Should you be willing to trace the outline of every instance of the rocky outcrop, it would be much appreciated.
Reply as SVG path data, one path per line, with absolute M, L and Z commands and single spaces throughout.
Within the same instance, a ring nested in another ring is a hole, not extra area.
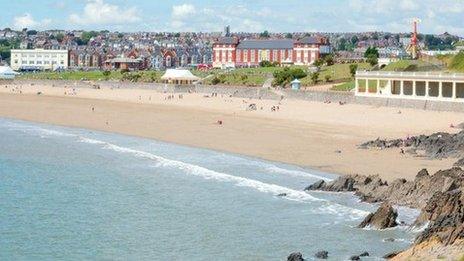
M 314 256 L 316 257 L 314 258 L 321 259 L 327 259 L 328 257 L 328 252 L 326 251 L 318 251 Z
M 319 182 L 307 187 L 307 190 L 336 191 L 352 191 L 364 201 L 369 202 L 384 202 L 376 212 L 368 215 L 359 227 L 371 226 L 379 228 L 385 228 L 396 225 L 396 214 L 391 205 L 402 205 L 421 209 L 421 213 L 413 225 L 418 226 L 428 225 L 426 229 L 417 236 L 414 246 L 410 249 L 401 253 L 394 253 L 384 258 L 396 258 L 401 261 L 403 257 L 416 257 L 419 250 L 426 257 L 428 252 L 439 257 L 455 257 L 449 253 L 464 253 L 464 170 L 457 166 L 447 170 L 441 170 L 431 175 L 424 169 L 418 172 L 414 180 L 410 181 L 398 179 L 390 183 L 384 182 L 377 176 L 368 176 L 354 175 L 342 177 L 331 182 Z
M 464 131 L 458 132 L 460 133 L 453 134 L 441 132 L 430 135 L 423 135 L 411 137 L 404 139 L 394 139 L 392 140 L 378 139 L 364 143 L 359 146 L 361 148 L 378 148 L 382 149 L 393 148 L 408 148 L 407 153 L 422 155 L 432 158 L 447 158 L 451 157 L 456 158 L 464 158 Z M 460 164 L 464 163 L 464 159 L 462 159 L 456 163 Z M 461 164 L 456 166 L 462 166 Z
M 293 252 L 295 253 L 291 253 L 287 258 L 287 261 L 304 261 L 303 255 L 299 252 Z
M 373 203 L 380 202 L 388 202 L 395 205 L 399 205 L 417 208 L 423 208 L 435 192 L 444 192 L 449 191 L 464 185 L 464 172 L 461 168 L 456 167 L 438 172 L 433 175 L 431 175 L 424 169 L 419 172 L 413 181 L 408 181 L 404 179 L 397 179 L 390 183 L 382 180 L 377 175 L 371 176 L 353 175 L 340 177 L 334 181 L 328 182 L 319 181 L 307 187 L 306 190 L 335 191 L 333 192 L 350 191 L 354 191 L 356 195 L 360 197 L 362 201 Z
M 372 213 L 369 214 L 361 223 L 358 227 L 363 228 L 367 227 L 371 227 L 379 229 L 384 229 L 394 227 L 398 225 L 399 224 L 395 221 L 398 215 L 397 211 L 393 209 L 391 205 L 387 203 L 383 203 L 378 209 L 376 212 Z
M 422 243 L 435 237 L 439 239 L 444 245 L 451 245 L 460 239 L 464 239 L 464 194 L 460 188 L 445 192 L 438 192 L 434 194 L 422 211 L 416 223 L 430 222 L 428 226 L 416 239 L 416 243 Z
M 321 180 L 307 187 L 305 190 L 320 190 L 325 191 L 342 192 L 346 192 L 355 191 L 354 186 L 354 185 L 357 181 L 355 178 L 358 176 L 342 176 L 337 179 L 329 183 L 324 182 L 326 181 Z

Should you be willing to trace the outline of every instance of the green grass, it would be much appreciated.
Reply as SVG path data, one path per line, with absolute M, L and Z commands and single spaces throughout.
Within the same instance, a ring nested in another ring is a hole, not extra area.
M 394 62 L 389 64 L 380 70 L 385 71 L 403 71 L 407 72 L 407 71 L 411 72 L 416 71 L 431 71 L 442 70 L 443 68 L 433 63 L 421 60 L 399 60 L 401 61 Z
M 351 81 L 336 85 L 334 85 L 331 89 L 331 90 L 338 91 L 350 91 L 354 89 L 355 87 L 355 83 L 354 81 Z
M 449 65 L 449 69 L 453 71 L 460 72 L 464 72 L 464 51 L 461 51 L 450 60 Z
M 258 67 L 256 68 L 240 68 L 228 71 L 222 70 L 217 70 L 213 71 L 213 77 L 208 78 L 205 82 L 205 84 L 212 84 L 213 78 L 218 77 L 222 80 L 220 84 L 231 85 L 258 86 L 261 86 L 274 72 L 285 69 L 281 67 Z M 349 68 L 349 64 L 333 64 L 335 65 L 321 67 L 319 78 L 319 84 L 324 84 L 326 75 L 330 75 L 331 79 L 331 82 L 339 82 L 351 80 L 351 76 Z M 302 69 L 307 72 L 308 76 L 301 79 L 302 86 L 313 86 L 314 84 L 311 79 L 308 67 L 304 66 L 294 66 Z M 371 66 L 367 63 L 358 63 L 358 69 L 371 69 Z
M 336 82 L 346 81 L 351 79 L 350 69 L 349 68 L 350 64 L 333 64 L 335 65 L 327 66 L 323 66 L 320 71 L 319 80 L 321 81 L 318 83 L 324 83 L 326 75 L 328 75 L 331 77 L 331 81 Z M 308 72 L 308 76 L 302 79 L 301 78 L 302 86 L 310 86 L 314 85 Z M 358 66 L 358 70 L 369 69 L 373 68 L 367 63 L 359 63 Z
M 280 70 L 282 68 L 270 67 L 261 67 L 257 68 L 241 68 L 233 70 L 215 70 L 211 72 L 212 76 L 205 80 L 205 84 L 213 84 L 213 79 L 217 77 L 221 80 L 221 85 L 232 85 L 255 86 L 262 86 L 268 77 L 276 70 Z
M 91 81 L 114 80 L 120 80 L 124 79 L 129 80 L 135 75 L 140 75 L 137 81 L 144 82 L 160 82 L 160 79 L 164 72 L 156 71 L 151 71 L 129 72 L 124 74 L 119 71 L 112 71 L 110 75 L 107 77 L 103 75 L 103 71 L 66 71 L 64 72 L 49 72 L 27 73 L 22 74 L 17 78 L 22 79 L 27 79 L 50 80 L 87 80 Z

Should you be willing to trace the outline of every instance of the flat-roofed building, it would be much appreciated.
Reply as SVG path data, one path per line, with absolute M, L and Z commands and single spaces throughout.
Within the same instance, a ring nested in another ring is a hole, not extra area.
M 13 70 L 21 71 L 32 70 L 49 70 L 66 69 L 68 68 L 69 54 L 69 50 L 59 50 L 37 49 L 11 49 L 11 66 Z
M 355 90 L 356 96 L 370 97 L 408 99 L 419 100 L 441 101 L 460 102 L 464 102 L 464 74 L 456 73 L 428 72 L 398 72 L 376 71 L 356 71 Z

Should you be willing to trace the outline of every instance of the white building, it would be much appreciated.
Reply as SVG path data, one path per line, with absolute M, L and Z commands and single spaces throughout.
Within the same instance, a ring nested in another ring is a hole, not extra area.
M 375 72 L 361 71 L 356 72 L 355 92 L 356 96 L 387 98 L 440 101 L 460 102 L 464 102 L 464 74 L 452 73 L 418 72 L 389 72 L 377 71 Z
M 67 69 L 69 62 L 69 54 L 68 50 L 56 50 L 34 49 L 11 49 L 11 66 L 13 70 L 48 70 Z

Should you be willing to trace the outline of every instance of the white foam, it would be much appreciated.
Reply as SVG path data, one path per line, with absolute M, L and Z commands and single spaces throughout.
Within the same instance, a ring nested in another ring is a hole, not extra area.
M 367 215 L 369 212 L 352 208 L 328 201 L 323 199 L 317 198 L 305 192 L 274 184 L 270 184 L 255 180 L 219 172 L 199 166 L 175 160 L 167 159 L 163 157 L 146 152 L 129 148 L 123 147 L 113 144 L 101 141 L 81 137 L 80 141 L 92 144 L 102 145 L 103 148 L 115 151 L 121 153 L 130 154 L 137 157 L 149 159 L 155 161 L 156 167 L 162 167 L 173 168 L 181 170 L 186 174 L 201 177 L 208 180 L 214 180 L 233 183 L 237 186 L 251 188 L 261 192 L 271 194 L 274 196 L 280 194 L 286 194 L 282 198 L 294 201 L 303 202 L 321 202 L 322 206 L 316 209 L 321 212 L 334 214 L 340 216 L 346 216 L 348 214 L 350 219 L 358 219 Z
M 245 178 L 231 175 L 215 171 L 199 166 L 179 161 L 167 159 L 153 154 L 128 148 L 121 147 L 107 142 L 104 147 L 118 152 L 131 154 L 136 156 L 155 160 L 157 167 L 167 167 L 176 168 L 181 170 L 188 174 L 201 177 L 207 179 L 211 179 L 226 182 L 231 182 L 241 187 L 247 187 L 255 189 L 261 192 L 277 195 L 278 194 L 286 194 L 285 198 L 297 201 L 323 201 L 323 200 L 312 196 L 304 191 L 299 191 L 278 185 L 265 183 L 255 180 Z
M 94 144 L 99 144 L 103 145 L 107 143 L 99 140 L 98 140 L 82 137 L 81 138 L 80 136 L 78 141 L 83 143 Z
M 43 128 L 41 127 L 23 124 L 10 123 L 6 125 L 10 130 L 12 130 L 21 131 L 25 133 L 36 134 L 43 138 L 46 137 L 53 136 L 70 137 L 74 137 L 78 135 L 63 132 L 56 130 Z
M 306 172 L 295 170 L 291 170 L 285 169 L 272 165 L 266 168 L 267 171 L 280 174 L 284 174 L 296 177 L 301 177 L 318 179 L 330 182 L 330 181 L 334 180 L 329 178 L 321 176 Z

